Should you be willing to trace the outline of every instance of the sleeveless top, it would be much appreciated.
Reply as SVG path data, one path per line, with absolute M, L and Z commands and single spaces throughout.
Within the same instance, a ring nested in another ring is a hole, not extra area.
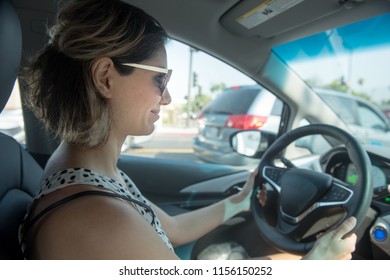
M 143 218 L 150 223 L 162 240 L 171 251 L 173 251 L 172 245 L 162 228 L 158 218 L 148 202 L 141 193 L 134 183 L 123 171 L 119 170 L 121 176 L 126 184 L 125 186 L 119 182 L 106 176 L 85 168 L 71 168 L 56 173 L 48 177 L 41 183 L 38 194 L 34 198 L 23 220 L 19 229 L 19 240 L 23 254 L 26 255 L 26 248 L 25 237 L 29 229 L 43 216 L 48 212 L 61 205 L 69 201 L 85 195 L 99 195 L 115 197 L 129 201 Z M 36 204 L 36 201 L 48 194 L 65 187 L 79 184 L 92 185 L 98 187 L 96 191 L 86 191 L 72 195 L 51 205 L 39 213 L 32 220 L 30 216 Z M 111 191 L 111 192 L 98 191 L 98 188 Z

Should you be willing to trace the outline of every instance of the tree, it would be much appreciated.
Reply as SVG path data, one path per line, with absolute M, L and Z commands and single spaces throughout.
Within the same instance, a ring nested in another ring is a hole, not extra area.
M 217 92 L 220 91 L 224 91 L 222 90 L 226 89 L 226 84 L 222 82 L 221 83 L 215 84 L 213 84 L 210 88 L 211 93 Z
M 344 82 L 344 78 L 342 76 L 341 78 L 333 81 L 329 84 L 324 87 L 338 91 L 347 93 L 348 89 L 348 85 Z
M 200 112 L 203 108 L 211 99 L 210 95 L 201 94 L 197 94 L 195 97 L 193 106 L 194 110 L 192 110 L 196 113 Z
M 333 81 L 329 84 L 324 87 L 327 88 L 332 89 L 334 90 L 347 93 L 349 88 L 349 87 L 345 82 L 343 77 L 339 78 L 341 79 L 337 79 Z M 371 101 L 371 98 L 367 93 L 363 92 L 359 92 L 352 89 L 351 94 L 355 96 L 366 99 L 366 100 Z M 358 81 L 360 85 L 364 82 L 363 78 L 362 78 L 358 80 Z
M 200 112 L 204 107 L 212 98 L 212 93 L 221 91 L 225 89 L 226 85 L 222 82 L 220 83 L 211 85 L 209 93 L 203 92 L 201 86 L 197 85 L 198 89 L 198 92 L 190 102 L 191 114 L 194 113 L 196 114 Z M 187 112 L 188 110 L 188 102 L 181 107 L 182 112 Z

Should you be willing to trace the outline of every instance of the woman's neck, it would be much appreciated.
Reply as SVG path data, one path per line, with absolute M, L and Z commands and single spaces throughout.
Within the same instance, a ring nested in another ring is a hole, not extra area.
M 45 175 L 48 176 L 61 170 L 77 167 L 90 169 L 110 177 L 113 178 L 117 177 L 117 163 L 120 152 L 115 144 L 109 141 L 104 146 L 95 148 L 86 148 L 80 145 L 62 142 L 50 158 L 45 169 Z

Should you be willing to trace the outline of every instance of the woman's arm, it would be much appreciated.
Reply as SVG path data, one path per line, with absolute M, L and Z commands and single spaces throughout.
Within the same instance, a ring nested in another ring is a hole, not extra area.
M 243 211 L 248 211 L 250 206 L 250 197 L 253 189 L 254 179 L 257 174 L 257 168 L 250 175 L 241 192 L 209 206 L 186 213 L 175 216 L 170 216 L 157 206 L 152 204 L 157 214 L 168 237 L 174 246 L 178 246 L 198 239 L 214 229 L 221 224 L 235 215 Z

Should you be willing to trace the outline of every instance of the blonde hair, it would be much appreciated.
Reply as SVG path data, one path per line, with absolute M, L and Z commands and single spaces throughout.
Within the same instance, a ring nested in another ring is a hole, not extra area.
M 95 88 L 91 75 L 91 67 L 96 59 L 106 56 L 111 58 L 117 70 L 124 75 L 132 73 L 132 68 L 120 66 L 124 62 L 134 63 L 141 62 L 151 57 L 155 51 L 163 46 L 167 39 L 167 34 L 157 21 L 141 10 L 117 0 L 72 0 L 63 6 L 58 15 L 56 24 L 51 28 L 49 33 L 51 38 L 48 45 L 39 53 L 25 69 L 24 77 L 30 88 L 27 103 L 38 119 L 42 120 L 46 128 L 53 132 L 61 140 L 71 143 L 80 144 L 86 147 L 94 147 L 103 145 L 107 141 L 112 125 L 107 101 Z

